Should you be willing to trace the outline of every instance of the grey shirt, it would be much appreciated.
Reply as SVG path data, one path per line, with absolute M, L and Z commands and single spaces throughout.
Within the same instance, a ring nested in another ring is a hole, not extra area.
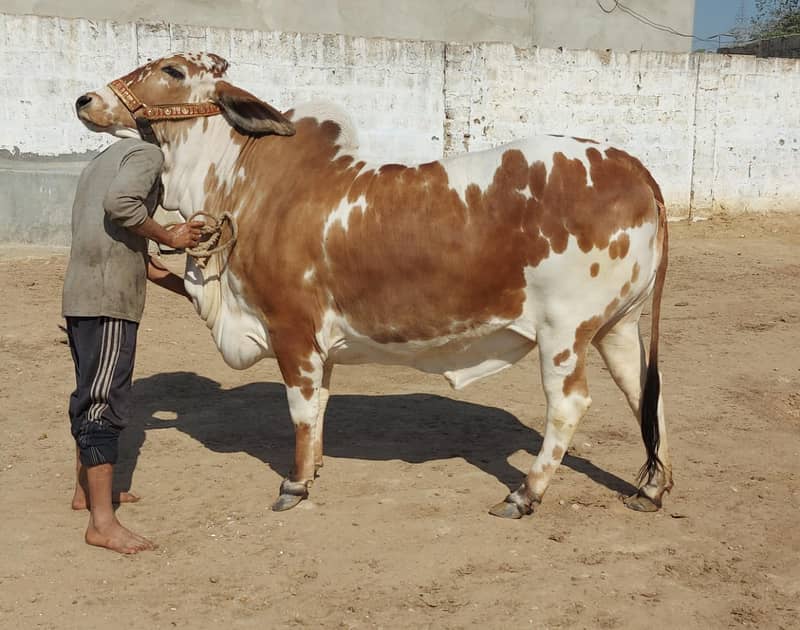
M 137 139 L 123 139 L 114 143 L 90 162 L 80 176 L 72 213 L 72 240 L 70 258 L 65 278 L 62 303 L 62 315 L 92 317 L 105 316 L 137 322 L 141 319 L 145 298 L 147 267 L 147 240 L 127 229 L 141 224 L 155 212 L 161 190 L 160 175 L 164 159 L 159 147 Z

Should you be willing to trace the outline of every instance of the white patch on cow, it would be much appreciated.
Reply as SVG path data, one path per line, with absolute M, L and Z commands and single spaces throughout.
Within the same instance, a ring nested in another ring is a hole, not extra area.
M 287 397 L 291 418 L 294 425 L 306 424 L 312 427 L 316 426 L 317 415 L 319 404 L 319 396 L 312 396 L 311 399 L 305 399 L 302 388 L 296 386 L 292 387 L 286 386 Z
M 482 191 L 486 191 L 493 181 L 495 173 L 501 162 L 503 151 L 507 149 L 507 145 L 493 149 L 467 154 L 462 154 L 445 159 L 441 162 L 447 174 L 450 187 L 457 192 L 466 205 L 467 191 L 470 186 L 475 185 Z
M 308 371 L 300 369 L 301 377 L 310 379 L 314 387 L 314 391 L 310 398 L 306 398 L 302 388 L 295 386 L 286 388 L 291 417 L 295 427 L 299 424 L 307 424 L 313 428 L 316 424 L 319 413 L 320 403 L 319 389 L 322 382 L 323 370 L 323 364 L 320 356 L 314 353 L 308 358 L 312 368 Z
M 517 362 L 535 346 L 534 341 L 508 329 L 509 321 L 496 319 L 462 333 L 425 340 L 412 341 L 405 343 L 379 343 L 354 329 L 347 319 L 332 310 L 327 310 L 324 316 L 322 326 L 317 335 L 317 344 L 327 355 L 329 359 L 341 364 L 353 364 L 374 363 L 409 366 L 425 372 L 444 375 L 453 388 L 459 389 L 475 381 L 497 373 Z
M 225 150 L 221 151 L 216 160 L 210 160 L 210 164 L 214 166 L 219 183 L 223 185 L 225 194 L 229 193 L 238 180 L 246 178 L 245 168 L 241 165 L 237 168 L 239 153 L 239 148 L 229 144 Z
M 569 159 L 578 159 L 583 163 L 588 173 L 589 167 L 586 150 L 592 146 L 603 152 L 608 147 L 580 142 L 570 138 L 564 138 L 552 136 L 538 136 L 509 143 L 487 150 L 453 156 L 440 161 L 447 173 L 451 188 L 457 191 L 461 199 L 466 203 L 467 189 L 472 185 L 476 185 L 481 191 L 485 191 L 494 183 L 495 174 L 502 164 L 503 156 L 508 150 L 518 150 L 523 154 L 529 166 L 537 162 L 543 162 L 548 177 L 553 165 L 554 153 L 562 153 Z M 532 190 L 527 186 L 517 192 L 527 199 L 533 198 Z M 592 187 L 592 181 L 587 177 L 587 185 Z
M 197 119 L 189 128 L 186 137 L 177 143 L 161 145 L 165 156 L 165 166 L 162 175 L 165 189 L 164 208 L 180 210 L 185 219 L 199 210 L 216 212 L 229 211 L 235 214 L 242 208 L 238 207 L 209 209 L 205 207 L 205 184 L 211 165 L 214 165 L 214 172 L 225 193 L 229 193 L 237 182 L 246 178 L 246 172 L 243 166 L 238 164 L 239 151 L 238 146 L 230 142 L 230 127 L 222 117 L 216 116 L 204 119 Z
M 625 258 L 610 259 L 607 248 L 582 252 L 574 236 L 570 236 L 566 250 L 558 255 L 551 255 L 537 266 L 525 268 L 526 296 L 522 314 L 510 328 L 523 334 L 537 333 L 543 328 L 563 328 L 573 334 L 579 324 L 605 312 L 608 305 L 617 299 L 614 319 L 622 316 L 641 304 L 648 296 L 653 285 L 658 261 L 648 242 L 658 229 L 656 223 L 646 223 L 639 227 L 625 230 L 630 239 L 630 248 Z M 630 281 L 635 263 L 639 265 L 638 279 L 623 297 L 620 289 Z M 590 277 L 589 270 L 593 263 L 599 263 L 599 274 L 595 277 Z M 622 229 L 613 236 L 622 234 Z
M 205 269 L 200 268 L 188 257 L 184 283 L 198 313 L 211 330 L 212 337 L 226 363 L 234 369 L 246 369 L 261 359 L 274 356 L 270 344 L 268 331 L 257 310 L 250 305 L 244 298 L 240 280 L 226 268 L 220 273 L 219 259 L 211 259 Z
M 304 272 L 303 278 L 304 282 L 308 283 L 309 282 L 315 277 L 315 270 L 312 266 Z
M 207 102 L 211 100 L 214 93 L 216 80 L 213 76 L 206 72 L 201 72 L 194 76 L 189 76 L 184 67 L 183 69 L 187 75 L 182 84 L 190 88 L 190 94 L 187 101 L 192 103 L 201 102 Z
M 339 204 L 328 216 L 325 223 L 323 231 L 323 238 L 326 238 L 329 231 L 333 225 L 338 221 L 346 232 L 348 228 L 350 214 L 358 207 L 362 214 L 365 212 L 367 204 L 366 198 L 362 195 L 352 202 L 349 201 L 346 195 L 341 200 Z
M 208 172 L 208 158 L 203 154 L 203 150 L 217 140 L 211 124 L 207 133 L 203 133 L 203 121 L 199 118 L 189 126 L 186 138 L 176 143 L 162 143 L 162 150 L 165 156 L 165 162 L 162 176 L 165 192 L 162 204 L 166 209 L 179 210 L 185 219 L 199 210 L 205 210 L 205 183 Z

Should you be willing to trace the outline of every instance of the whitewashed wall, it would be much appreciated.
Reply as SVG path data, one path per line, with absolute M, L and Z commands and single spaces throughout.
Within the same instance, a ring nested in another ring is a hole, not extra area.
M 73 103 L 78 95 L 170 51 L 203 50 L 219 53 L 231 62 L 231 80 L 282 109 L 318 97 L 342 104 L 356 121 L 366 157 L 396 161 L 423 161 L 466 150 L 474 150 L 535 133 L 563 133 L 608 141 L 640 157 L 662 185 L 673 217 L 744 211 L 800 211 L 800 61 L 652 52 L 625 53 L 517 48 L 508 44 L 462 44 L 239 30 L 144 23 L 137 24 L 0 14 L 0 226 L 5 239 L 66 242 L 73 185 L 80 161 L 109 142 L 109 138 L 89 132 L 74 118 Z

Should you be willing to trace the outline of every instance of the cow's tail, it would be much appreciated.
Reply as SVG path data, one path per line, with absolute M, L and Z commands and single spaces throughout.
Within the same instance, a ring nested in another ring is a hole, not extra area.
M 659 329 L 661 305 L 668 260 L 668 238 L 666 209 L 660 193 L 656 188 L 656 202 L 658 209 L 658 226 L 661 254 L 655 280 L 651 317 L 651 332 L 650 347 L 645 384 L 642 392 L 640 426 L 647 457 L 639 473 L 639 483 L 649 482 L 663 465 L 658 456 L 658 450 L 660 441 L 659 420 L 658 415 L 661 384 L 658 362 Z

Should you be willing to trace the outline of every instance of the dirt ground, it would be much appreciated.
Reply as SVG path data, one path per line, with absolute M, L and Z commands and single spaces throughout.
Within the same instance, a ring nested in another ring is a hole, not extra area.
M 66 253 L 22 248 L 0 248 L 0 574 L 0 627 L 7 628 L 512 628 L 800 628 L 800 220 L 784 216 L 671 224 L 671 261 L 663 313 L 661 360 L 676 486 L 659 514 L 633 513 L 621 504 L 645 456 L 637 428 L 621 394 L 592 350 L 589 380 L 594 403 L 537 514 L 517 522 L 492 518 L 486 510 L 519 483 L 542 439 L 544 405 L 535 353 L 504 373 L 455 393 L 439 378 L 398 367 L 336 367 L 326 426 L 326 463 L 308 501 L 280 515 L 268 509 L 290 464 L 294 441 L 285 396 L 274 360 L 239 373 L 224 365 L 205 327 L 187 303 L 152 286 L 139 340 L 133 426 L 125 432 L 118 482 L 144 495 L 142 502 L 119 509 L 121 522 L 159 542 L 159 550 L 127 558 L 83 544 L 87 515 L 70 510 L 74 454 L 65 409 L 74 378 L 58 311 Z

